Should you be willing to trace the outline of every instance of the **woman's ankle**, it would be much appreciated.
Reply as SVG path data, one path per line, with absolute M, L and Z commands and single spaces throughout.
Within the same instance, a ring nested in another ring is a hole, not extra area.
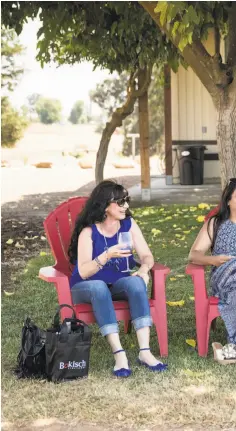
M 124 368 L 128 369 L 128 360 L 126 354 L 126 352 L 122 350 L 122 351 L 115 354 L 114 355 L 115 363 L 114 370 L 115 370 L 119 369 Z
M 139 359 L 144 362 L 146 362 L 148 365 L 153 366 L 157 365 L 159 363 L 163 363 L 157 359 L 151 352 L 150 349 L 140 349 L 139 354 Z

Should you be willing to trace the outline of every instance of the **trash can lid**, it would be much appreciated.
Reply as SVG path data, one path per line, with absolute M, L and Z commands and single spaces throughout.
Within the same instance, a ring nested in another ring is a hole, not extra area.
M 178 149 L 196 148 L 200 148 L 205 149 L 208 148 L 203 144 L 186 144 L 182 145 L 178 145 L 178 147 L 177 145 Z

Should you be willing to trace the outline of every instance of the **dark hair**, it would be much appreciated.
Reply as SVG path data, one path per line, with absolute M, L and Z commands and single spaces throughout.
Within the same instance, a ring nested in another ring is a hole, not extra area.
M 229 219 L 230 215 L 230 208 L 228 204 L 232 197 L 232 195 L 236 189 L 236 178 L 231 178 L 223 190 L 219 206 L 218 208 L 218 212 L 210 217 L 208 221 L 207 230 L 209 236 L 212 241 L 211 250 L 213 250 L 218 232 L 220 227 L 223 222 Z M 210 223 L 212 219 L 214 219 L 213 224 L 213 238 L 211 238 L 211 236 L 209 232 L 209 229 Z
M 112 200 L 117 200 L 128 196 L 128 192 L 123 186 L 112 180 L 104 180 L 95 187 L 86 203 L 84 208 L 77 218 L 68 251 L 69 259 L 72 264 L 75 264 L 77 257 L 77 252 L 78 238 L 82 230 L 86 227 L 90 226 L 95 223 L 103 222 L 106 218 L 105 210 Z M 128 208 L 126 211 L 126 217 L 131 217 L 131 213 Z

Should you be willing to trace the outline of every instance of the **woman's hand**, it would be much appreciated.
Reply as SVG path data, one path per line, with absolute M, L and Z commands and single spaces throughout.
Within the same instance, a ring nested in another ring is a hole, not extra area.
M 219 255 L 217 256 L 212 256 L 212 265 L 219 267 L 220 266 L 230 260 L 234 258 L 234 256 L 223 255 Z
M 132 255 L 131 251 L 127 249 L 128 250 L 124 250 L 125 245 L 123 244 L 117 244 L 109 248 L 107 252 L 108 260 L 112 258 L 123 257 L 128 257 Z
M 149 279 L 149 275 L 145 272 L 140 269 L 139 270 L 131 274 L 133 276 L 138 276 L 143 279 L 146 285 L 148 285 Z

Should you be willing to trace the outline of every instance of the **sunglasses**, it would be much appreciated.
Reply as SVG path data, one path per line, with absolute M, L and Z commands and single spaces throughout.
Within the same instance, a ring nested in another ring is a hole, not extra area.
M 131 199 L 130 196 L 126 196 L 126 197 L 119 199 L 110 201 L 116 203 L 118 203 L 116 204 L 120 207 L 123 207 L 125 204 L 126 203 L 130 204 Z
M 230 183 L 236 184 L 236 178 L 230 178 L 228 182 L 228 186 Z

